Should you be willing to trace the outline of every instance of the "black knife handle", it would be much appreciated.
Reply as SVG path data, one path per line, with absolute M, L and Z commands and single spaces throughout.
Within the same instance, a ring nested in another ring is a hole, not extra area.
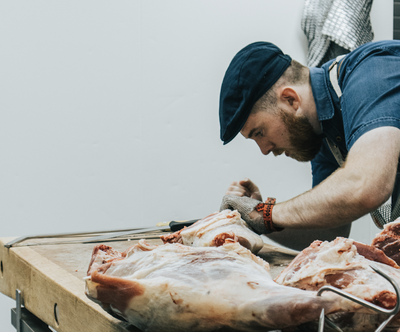
M 171 221 L 169 224 L 169 226 L 172 232 L 175 232 L 185 227 L 186 225 L 186 227 L 190 226 L 199 220 L 200 219 L 194 219 L 196 220 L 178 221 Z

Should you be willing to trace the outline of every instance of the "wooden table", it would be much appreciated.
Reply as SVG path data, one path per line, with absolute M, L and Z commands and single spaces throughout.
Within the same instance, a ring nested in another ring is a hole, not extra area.
M 138 329 L 109 315 L 98 305 L 87 298 L 84 292 L 85 284 L 83 278 L 86 274 L 94 244 L 65 244 L 32 246 L 5 248 L 4 244 L 15 238 L 0 238 L 0 292 L 11 298 L 15 299 L 16 288 L 20 290 L 25 308 L 59 332 L 75 332 L 79 331 L 92 332 L 116 332 L 139 331 Z M 295 252 L 265 244 L 263 249 L 257 254 L 270 263 L 271 274 L 274 278 L 295 257 Z M 114 242 L 104 242 L 118 250 L 122 251 L 134 244 L 137 240 Z M 162 244 L 160 239 L 148 239 L 148 243 Z

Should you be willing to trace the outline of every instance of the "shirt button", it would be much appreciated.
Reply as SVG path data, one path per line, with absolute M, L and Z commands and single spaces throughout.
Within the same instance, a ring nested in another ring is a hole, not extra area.
M 339 136 L 337 136 L 336 139 L 337 142 L 339 142 L 343 139 Z

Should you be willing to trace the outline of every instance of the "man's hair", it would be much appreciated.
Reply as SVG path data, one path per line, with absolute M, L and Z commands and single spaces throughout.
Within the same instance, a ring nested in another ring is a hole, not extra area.
M 277 101 L 277 97 L 276 90 L 283 85 L 287 84 L 292 85 L 301 85 L 309 83 L 309 71 L 308 67 L 304 66 L 295 60 L 291 60 L 291 65 L 287 68 L 283 74 L 278 80 L 256 103 L 250 113 L 256 113 L 263 110 L 269 110 L 276 109 Z

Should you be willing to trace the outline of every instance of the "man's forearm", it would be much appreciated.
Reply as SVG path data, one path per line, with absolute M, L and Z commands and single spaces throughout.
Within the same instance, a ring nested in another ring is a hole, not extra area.
M 351 222 L 372 211 L 381 205 L 390 197 L 394 184 L 399 157 L 400 141 L 400 129 L 389 127 L 381 127 L 364 134 L 353 146 L 349 153 L 344 167 L 339 169 L 317 186 L 309 191 L 288 201 L 277 204 L 272 211 L 272 220 L 278 227 L 289 228 L 323 228 L 336 227 Z
M 359 186 L 357 176 L 352 176 L 346 173 L 345 169 L 339 169 L 323 182 L 311 190 L 285 202 L 279 203 L 275 206 L 272 212 L 272 220 L 278 227 L 289 228 L 303 228 L 307 229 L 314 228 L 327 228 L 336 227 L 353 221 L 373 210 L 377 206 L 368 206 L 367 202 L 362 202 L 362 196 L 357 193 Z

